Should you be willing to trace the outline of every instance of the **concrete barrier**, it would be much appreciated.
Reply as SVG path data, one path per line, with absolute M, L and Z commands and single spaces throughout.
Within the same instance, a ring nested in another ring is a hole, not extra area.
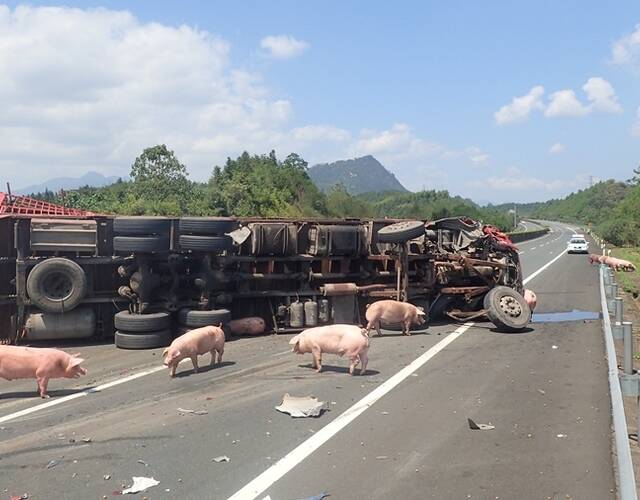
M 549 232 L 549 228 L 544 228 L 536 230 L 519 232 L 510 233 L 506 233 L 514 243 L 525 241 L 539 237 L 544 235 Z

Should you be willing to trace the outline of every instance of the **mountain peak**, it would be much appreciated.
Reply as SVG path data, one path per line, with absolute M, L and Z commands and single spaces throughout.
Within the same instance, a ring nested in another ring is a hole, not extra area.
M 394 174 L 387 170 L 372 154 L 361 157 L 329 163 L 315 165 L 309 169 L 309 175 L 316 185 L 322 190 L 326 191 L 338 184 L 342 184 L 349 193 L 354 194 L 369 192 L 395 191 L 404 192 L 409 192 L 397 179 Z

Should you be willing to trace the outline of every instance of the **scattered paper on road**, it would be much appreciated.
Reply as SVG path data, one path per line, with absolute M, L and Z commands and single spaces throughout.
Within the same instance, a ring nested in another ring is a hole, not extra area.
M 132 477 L 133 482 L 132 486 L 123 490 L 121 494 L 133 494 L 137 493 L 142 492 L 161 483 L 152 477 Z
M 177 408 L 177 411 L 181 413 L 186 413 L 198 415 L 203 415 L 208 414 L 208 411 L 204 410 L 195 410 L 189 409 Z
M 495 426 L 490 424 L 477 423 L 470 418 L 468 418 L 468 420 L 469 428 L 473 430 L 491 430 L 495 429 Z
M 56 466 L 59 462 L 56 460 L 51 460 L 46 466 L 47 469 L 50 469 Z
M 224 455 L 223 456 L 219 456 L 212 459 L 212 461 L 216 462 L 217 463 L 226 462 L 230 462 L 230 458 L 228 456 Z
M 275 409 L 281 412 L 290 414 L 293 417 L 318 417 L 323 411 L 328 409 L 327 403 L 323 401 L 319 401 L 317 398 L 309 396 L 301 397 L 290 396 L 288 393 L 285 393 L 281 406 L 276 406 Z

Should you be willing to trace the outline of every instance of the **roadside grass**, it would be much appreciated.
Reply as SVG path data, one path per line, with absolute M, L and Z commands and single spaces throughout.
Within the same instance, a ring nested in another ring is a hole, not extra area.
M 635 299 L 640 295 L 640 276 L 637 271 L 635 272 L 630 272 L 618 271 L 616 274 L 616 278 L 618 282 L 622 287 L 625 292 L 632 294 Z M 632 262 L 640 270 L 640 247 L 613 247 L 611 250 L 611 255 Z

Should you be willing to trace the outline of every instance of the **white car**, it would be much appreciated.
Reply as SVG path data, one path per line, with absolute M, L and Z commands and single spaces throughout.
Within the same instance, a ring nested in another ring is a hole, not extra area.
M 588 253 L 588 243 L 583 235 L 573 234 L 568 244 L 567 249 L 567 253 Z

